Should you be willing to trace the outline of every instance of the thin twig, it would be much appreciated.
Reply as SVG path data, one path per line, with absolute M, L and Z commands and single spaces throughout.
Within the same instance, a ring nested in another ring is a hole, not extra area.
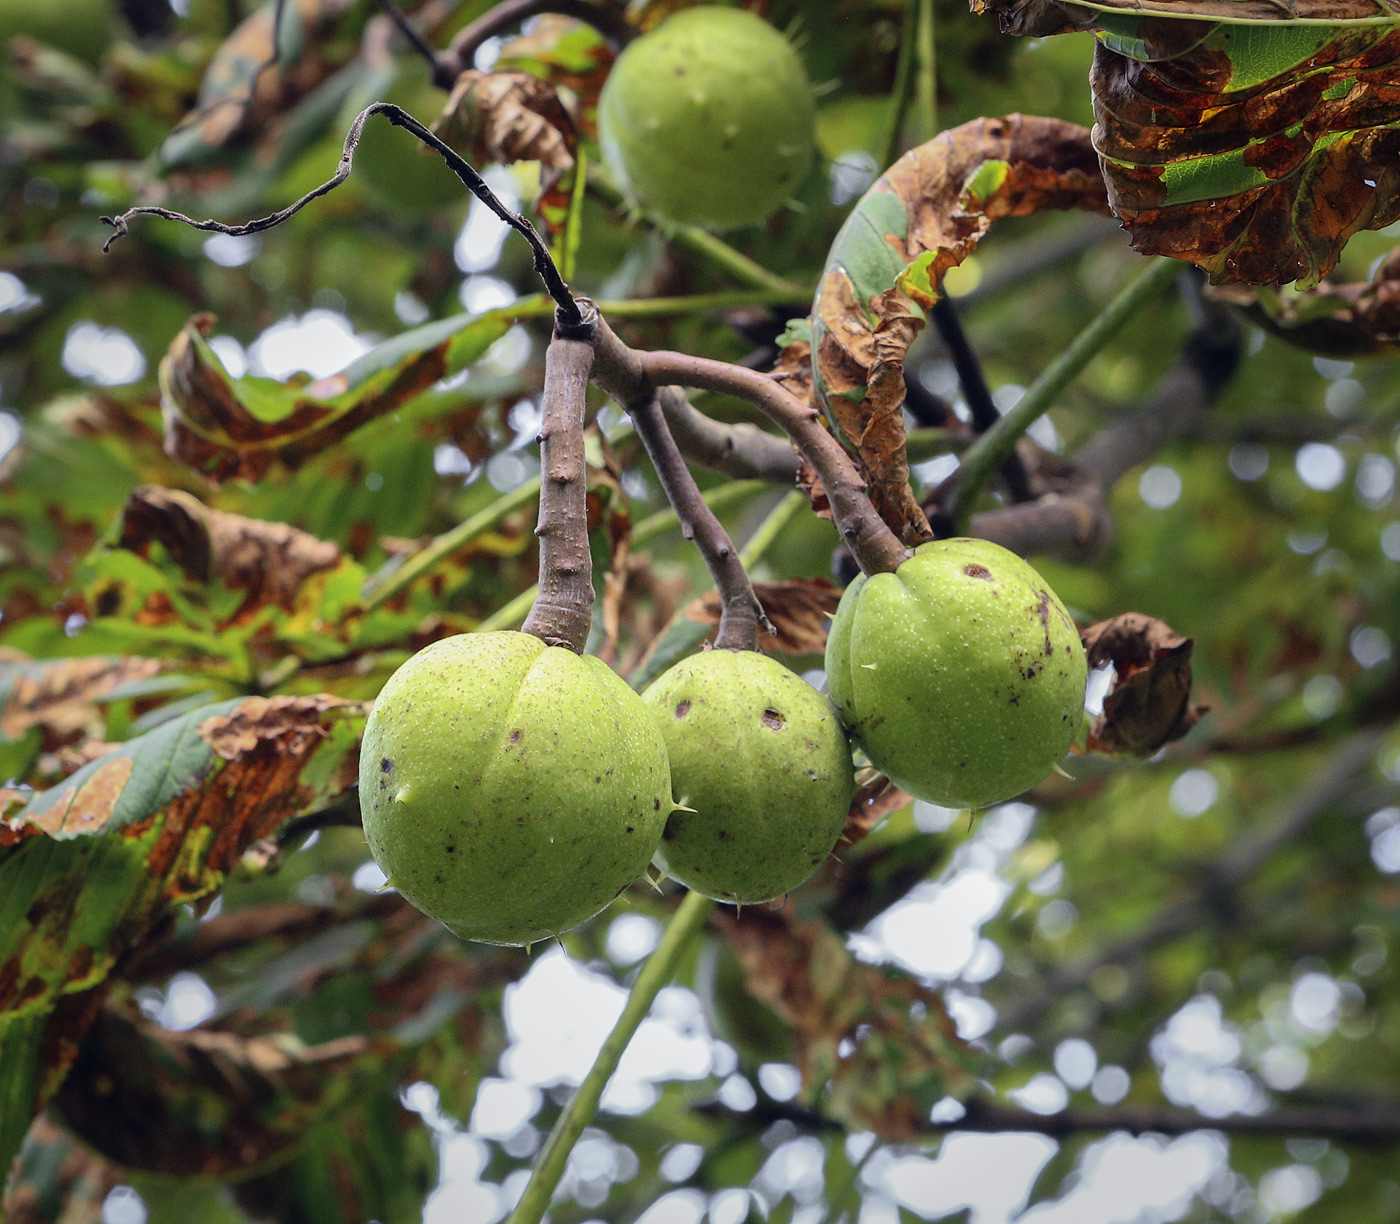
M 1023 398 L 967 451 L 960 470 L 952 476 L 955 499 L 950 511 L 959 534 L 964 533 L 973 505 L 989 477 L 1014 449 L 1016 442 L 1118 331 L 1150 300 L 1176 279 L 1182 268 L 1181 262 L 1160 256 L 1112 300 L 1034 382 Z
M 939 298 L 932 310 L 932 318 L 941 339 L 951 358 L 974 425 L 979 433 L 984 433 L 996 424 L 1000 415 L 987 384 L 978 356 L 970 343 L 962 326 L 958 311 L 951 299 L 945 295 Z M 1026 502 L 1032 497 L 1028 475 L 1020 459 L 1013 449 L 998 469 L 1014 502 Z
M 721 615 L 714 646 L 719 649 L 755 650 L 760 622 L 767 633 L 775 632 L 766 617 L 731 540 L 715 514 L 705 503 L 667 425 L 660 401 L 666 397 L 685 399 L 682 391 L 670 386 L 626 406 L 655 469 L 663 489 L 680 522 L 683 536 L 695 544 L 712 576 L 720 597 Z
M 866 574 L 895 571 L 906 557 L 906 550 L 875 510 L 851 459 L 821 423 L 819 412 L 795 398 L 771 377 L 729 363 L 665 351 L 638 354 L 644 374 L 653 384 L 692 386 L 731 395 L 749 402 L 785 431 L 821 479 L 842 539 Z
M 393 125 L 404 128 L 436 151 L 470 191 L 499 218 L 525 238 L 534 252 L 534 268 L 558 309 L 562 326 L 573 329 L 582 325 L 583 316 L 553 260 L 547 246 L 528 219 L 507 209 L 468 162 L 399 106 L 379 101 L 364 109 L 354 120 L 345 138 L 341 160 L 333 177 L 274 214 L 248 222 L 232 225 L 208 219 L 201 221 L 159 206 L 137 206 L 113 218 L 104 216 L 100 220 L 115 231 L 104 244 L 105 253 L 117 239 L 127 234 L 130 220 L 138 215 L 151 215 L 185 224 L 202 231 L 241 236 L 265 232 L 285 222 L 312 201 L 330 193 L 348 178 L 364 126 L 369 117 L 380 113 Z
M 705 492 L 704 499 L 711 508 L 718 511 L 743 502 L 767 490 L 767 484 L 759 481 L 734 480 Z M 539 588 L 532 586 L 495 611 L 476 627 L 478 632 L 507 628 L 519 623 L 527 613 Z M 631 545 L 634 550 L 679 524 L 673 509 L 667 508 L 658 511 L 644 519 L 633 528 L 630 539 Z M 741 555 L 748 565 L 746 552 Z
M 543 421 L 537 438 L 541 455 L 541 487 L 537 535 L 540 540 L 539 593 L 522 629 L 550 644 L 582 653 L 588 637 L 593 608 L 592 563 L 588 537 L 583 422 L 589 373 L 593 360 L 593 345 L 585 338 L 572 338 L 559 326 L 547 349 L 542 404 Z
M 393 0 L 378 0 L 381 8 L 416 52 L 425 59 L 432 69 L 433 83 L 440 88 L 450 91 L 459 73 L 452 71 L 452 66 L 445 57 L 439 54 L 417 29 L 405 14 Z
M 616 49 L 626 45 L 639 32 L 627 23 L 620 10 L 605 3 L 594 4 L 583 0 L 504 0 L 482 16 L 461 29 L 453 38 L 441 61 L 453 69 L 453 80 L 461 72 L 473 67 L 476 52 L 486 40 L 535 16 L 547 13 L 563 15 L 592 26 Z

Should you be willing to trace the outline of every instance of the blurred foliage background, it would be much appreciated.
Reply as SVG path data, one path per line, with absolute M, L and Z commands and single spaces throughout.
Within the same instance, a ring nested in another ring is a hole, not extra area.
M 347 184 L 267 234 L 235 240 L 145 218 L 105 255 L 103 215 L 155 200 L 197 215 L 239 220 L 284 206 L 331 174 L 350 118 L 386 90 L 426 122 L 444 105 L 412 50 L 366 0 L 294 0 L 270 74 L 272 9 L 234 0 L 68 0 L 43 7 L 3 0 L 0 125 L 0 798 L 9 817 L 0 846 L 0 1156 L 15 1160 L 4 1204 L 12 1221 L 499 1220 L 583 1063 L 529 1061 L 542 1017 L 608 1014 L 678 897 L 644 887 L 543 955 L 461 944 L 378 887 L 347 791 L 364 703 L 414 648 L 485 622 L 534 582 L 534 446 L 546 324 L 526 250 L 387 124 Z M 1395 495 L 1400 369 L 1382 346 L 1318 353 L 1262 330 L 1260 306 L 1218 303 L 1189 275 L 1127 326 L 1032 432 L 1042 454 L 1065 459 L 1158 394 L 1195 328 L 1240 332 L 1234 377 L 1108 492 L 1113 537 L 1093 554 L 1034 558 L 1082 625 L 1140 610 L 1194 639 L 1195 699 L 1210 711 L 1185 738 L 1145 760 L 1084 756 L 1027 796 L 971 819 L 920 803 L 900 807 L 778 910 L 720 915 L 655 1012 L 647 1047 L 580 1145 L 550 1219 L 562 1221 L 1213 1220 L 1385 1221 L 1400 1218 L 1400 984 L 1388 951 L 1400 935 L 1400 516 Z M 798 44 L 819 97 L 820 161 L 787 209 L 716 244 L 627 212 L 597 173 L 583 200 L 572 277 L 634 345 L 769 363 L 787 319 L 802 314 L 840 221 L 882 167 L 906 11 L 898 0 L 774 0 L 764 14 Z M 1143 263 L 1111 221 L 1054 213 L 1000 224 L 947 283 L 999 407 L 1006 409 Z M 629 677 L 700 641 L 704 569 L 667 520 L 654 475 L 616 408 L 598 399 L 590 453 L 599 581 L 618 619 L 595 643 Z M 936 0 L 938 125 L 1019 111 L 1089 124 L 1090 35 L 1013 40 L 954 0 Z M 485 42 L 476 60 L 533 70 L 564 90 L 585 140 L 608 48 L 584 27 L 549 17 Z M 910 355 L 912 425 L 930 425 L 914 472 L 924 493 L 954 470 L 967 415 L 950 355 L 930 332 Z M 231 435 L 244 473 L 219 483 L 161 443 L 172 418 L 228 394 L 250 409 L 267 436 Z M 844 579 L 832 527 L 800 508 L 754 568 L 757 581 Z M 742 543 L 783 495 L 696 470 Z M 439 48 L 490 5 L 427 0 L 409 13 Z M 1385 229 L 1353 239 L 1333 280 L 1364 282 L 1396 239 Z M 537 164 L 487 170 L 504 199 L 531 203 Z M 396 580 L 434 540 L 480 514 L 485 525 Z M 935 135 L 914 106 L 894 142 L 904 149 Z M 738 402 L 697 395 L 696 406 L 726 422 L 748 419 Z M 798 291 L 736 275 L 735 251 Z M 821 666 L 812 652 L 780 656 L 801 672 Z

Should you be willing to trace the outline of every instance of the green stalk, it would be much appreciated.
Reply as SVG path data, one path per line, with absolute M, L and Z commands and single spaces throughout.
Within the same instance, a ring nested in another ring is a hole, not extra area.
M 532 605 L 537 592 L 537 586 L 531 586 L 479 623 L 476 632 L 485 632 L 513 627 L 521 623 Z M 704 501 L 714 510 L 718 512 L 771 487 L 764 481 L 731 481 L 704 494 Z M 678 527 L 679 522 L 674 510 L 667 508 L 645 518 L 633 528 L 631 540 L 633 546 L 640 546 L 666 531 Z
M 785 295 L 792 294 L 799 303 L 810 300 L 811 295 L 792 282 L 771 272 L 721 239 L 699 227 L 683 225 L 676 226 L 662 225 L 643 212 L 641 219 L 663 234 L 676 245 L 691 251 L 744 285 Z M 589 187 L 608 204 L 614 208 L 627 209 L 629 205 L 619 188 L 603 168 L 594 166 L 589 175 Z
M 794 489 L 789 491 L 769 513 L 740 551 L 740 563 L 746 570 L 758 562 L 799 508 L 810 501 L 803 491 Z
M 535 476 L 450 530 L 436 537 L 377 585 L 367 583 L 365 605 L 367 610 L 379 607 L 441 561 L 496 525 L 510 513 L 531 503 L 539 496 L 540 478 Z
M 891 113 L 883 144 L 883 154 L 879 165 L 881 172 L 888 169 L 903 152 L 903 134 L 911 96 L 915 59 L 915 49 L 919 20 L 919 0 L 909 0 L 902 26 L 895 76 L 891 97 Z
M 1013 452 L 1016 442 L 1039 417 L 1044 414 L 1079 373 L 1142 307 L 1174 282 L 1183 267 L 1180 261 L 1160 256 L 1114 298 L 1035 381 L 1022 398 L 966 451 L 959 476 L 953 515 L 957 532 L 964 535 L 975 501 L 993 472 Z
M 919 116 L 925 139 L 932 139 L 939 131 L 937 112 L 936 56 L 935 17 L 933 0 L 918 0 L 919 16 L 917 43 Z
M 722 310 L 761 305 L 807 305 L 814 291 L 797 286 L 783 286 L 645 299 L 631 299 L 597 303 L 599 310 L 607 317 L 644 318 L 654 316 L 696 313 L 708 310 Z
M 683 954 L 699 931 L 715 902 L 693 891 L 687 894 L 669 921 L 661 941 L 637 975 L 622 1013 L 576 1093 L 564 1108 L 539 1155 L 523 1194 L 506 1224 L 540 1224 L 565 1169 L 570 1152 L 596 1112 L 603 1093 L 633 1035 L 645 1017 L 660 989 L 669 983 Z

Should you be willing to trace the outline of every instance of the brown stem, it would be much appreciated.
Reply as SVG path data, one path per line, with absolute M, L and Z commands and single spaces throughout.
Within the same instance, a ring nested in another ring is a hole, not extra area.
M 721 617 L 714 645 L 719 649 L 756 650 L 759 623 L 772 633 L 747 574 L 725 529 L 703 498 L 669 430 L 662 406 L 666 398 L 685 398 L 678 388 L 668 387 L 625 405 L 654 467 L 668 499 L 680 521 L 682 534 L 696 545 L 716 585 L 721 600 Z
M 643 374 L 652 384 L 693 386 L 734 396 L 752 404 L 784 430 L 821 478 L 838 527 L 848 548 L 866 574 L 895 571 L 907 555 L 904 547 L 878 515 L 849 456 L 821 425 L 819 413 L 787 392 L 781 385 L 768 376 L 729 363 L 664 351 L 637 354 Z
M 725 424 L 714 420 L 695 408 L 680 389 L 661 398 L 661 408 L 675 442 L 688 461 L 738 480 L 757 479 L 788 485 L 795 483 L 800 467 L 800 460 L 789 439 L 765 431 L 750 423 Z
M 537 535 L 540 539 L 539 592 L 522 629 L 548 643 L 582 653 L 590 630 L 593 604 L 592 562 L 588 539 L 583 424 L 587 384 L 593 360 L 593 347 L 587 339 L 573 338 L 559 325 L 547 349 L 542 399 L 543 421 L 537 438 L 541 452 L 541 489 Z
M 625 45 L 638 33 L 624 19 L 620 9 L 605 3 L 594 4 L 584 0 L 504 0 L 485 14 L 461 29 L 454 37 L 446 50 L 435 60 L 435 71 L 452 74 L 444 88 L 450 88 L 457 74 L 473 67 L 475 53 L 486 40 L 534 16 L 546 13 L 560 14 L 590 25 L 617 49 Z

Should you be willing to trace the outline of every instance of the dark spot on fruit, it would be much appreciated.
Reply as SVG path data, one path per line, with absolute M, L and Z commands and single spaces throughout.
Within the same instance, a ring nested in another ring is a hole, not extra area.
M 967 576 L 990 581 L 993 578 L 991 572 L 984 566 L 974 563 L 969 563 L 963 567 L 963 571 Z
M 659 811 L 661 805 L 659 799 L 654 799 L 654 810 Z
M 691 702 L 688 700 L 682 700 L 676 707 L 675 714 L 677 718 L 684 718 L 688 713 L 691 707 Z
M 522 729 L 517 728 L 511 731 L 509 738 L 510 742 L 517 743 L 521 740 L 523 733 Z
M 630 834 L 634 832 L 634 826 L 626 826 L 626 833 Z
M 601 784 L 601 776 L 595 776 L 595 784 Z
M 445 848 L 446 853 L 450 854 L 455 853 L 456 848 L 454 843 L 448 843 Z
M 729 831 L 721 829 L 722 830 L 717 830 L 716 836 L 720 841 L 725 842 L 732 840 L 732 835 Z
M 770 729 L 776 731 L 782 730 L 785 725 L 785 720 L 779 711 L 770 707 L 763 712 L 762 719 L 763 724 Z
M 381 773 L 382 772 L 386 774 L 392 773 L 393 768 L 393 764 L 391 760 L 387 758 L 382 758 L 380 764 Z

